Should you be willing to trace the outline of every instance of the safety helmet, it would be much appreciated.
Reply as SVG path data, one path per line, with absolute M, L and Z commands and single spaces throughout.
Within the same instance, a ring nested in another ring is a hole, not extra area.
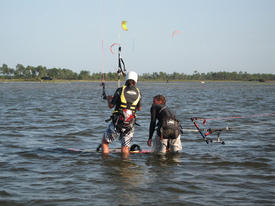
M 133 71 L 129 71 L 126 76 L 126 81 L 130 79 L 135 81 L 137 84 L 138 77 L 137 73 Z

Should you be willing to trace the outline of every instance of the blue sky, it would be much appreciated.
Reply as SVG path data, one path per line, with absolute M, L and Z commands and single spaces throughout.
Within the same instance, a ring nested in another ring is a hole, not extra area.
M 92 72 L 115 72 L 117 68 L 117 50 L 115 54 L 110 53 L 110 44 L 119 42 L 122 46 L 122 56 L 126 64 L 126 70 L 134 70 L 140 73 L 164 72 L 169 73 L 175 72 L 191 74 L 196 70 L 200 72 L 230 71 L 245 71 L 251 73 L 275 73 L 275 1 L 271 0 L 43 0 L 0 0 L 0 24 L 1 28 L 0 37 L 0 65 L 4 63 L 13 68 L 19 63 L 33 66 L 42 65 L 48 68 L 67 68 L 79 73 L 82 69 Z M 121 20 L 127 20 L 128 31 L 123 31 L 121 27 Z M 172 38 L 173 30 L 179 30 L 182 34 L 177 34 Z M 102 41 L 105 43 L 102 51 Z

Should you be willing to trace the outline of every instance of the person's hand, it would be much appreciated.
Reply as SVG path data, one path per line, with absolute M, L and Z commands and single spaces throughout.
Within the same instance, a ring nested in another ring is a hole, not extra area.
M 107 96 L 107 100 L 110 101 L 112 100 L 113 96 Z
M 152 139 L 149 138 L 147 141 L 147 144 L 150 148 L 152 144 Z
M 109 108 L 113 108 L 114 106 L 115 105 L 111 104 L 111 102 L 113 98 L 113 96 L 107 96 L 107 103 Z

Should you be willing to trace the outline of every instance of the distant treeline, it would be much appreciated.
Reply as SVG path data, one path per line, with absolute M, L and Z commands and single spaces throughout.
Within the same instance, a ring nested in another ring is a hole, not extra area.
M 0 79 L 9 79 L 42 80 L 40 79 L 49 80 L 102 80 L 102 73 L 90 73 L 90 71 L 80 71 L 79 74 L 69 69 L 53 68 L 48 69 L 44 66 L 26 66 L 26 67 L 21 64 L 17 64 L 15 69 L 8 67 L 8 65 L 4 64 L 0 67 Z M 199 73 L 198 71 L 194 71 L 194 73 L 190 75 L 176 72 L 170 74 L 163 72 L 158 72 L 139 74 L 139 80 L 144 81 L 148 80 L 153 81 L 164 81 L 199 80 L 203 81 L 206 80 L 227 80 L 250 81 L 268 81 L 275 80 L 275 74 L 250 74 L 246 72 L 217 72 Z M 117 72 L 112 72 L 114 73 L 109 72 L 104 74 L 104 79 L 108 81 L 113 81 L 117 80 Z

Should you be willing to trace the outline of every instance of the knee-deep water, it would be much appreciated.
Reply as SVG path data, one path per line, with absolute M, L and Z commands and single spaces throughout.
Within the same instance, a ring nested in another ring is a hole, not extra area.
M 102 89 L 99 83 L 35 83 L 23 82 L 19 83 L 0 83 L 0 206 L 15 206 L 32 205 L 37 206 L 128 205 L 275 205 L 275 115 L 275 83 L 239 82 L 207 82 L 203 84 L 198 82 L 162 83 L 139 82 L 138 84 L 143 96 L 143 110 L 137 114 L 140 126 L 136 126 L 133 143 L 138 144 L 144 149 L 149 149 L 146 144 L 150 119 L 150 108 L 154 95 L 161 94 L 166 96 L 168 105 L 176 114 L 185 130 L 182 136 L 183 149 L 181 154 L 175 155 L 168 154 L 162 157 L 151 154 L 132 154 L 128 160 L 121 159 L 120 154 L 114 153 L 103 159 L 100 153 L 95 152 L 107 124 L 104 120 L 109 118 L 112 112 L 101 98 Z M 195 128 L 190 117 L 200 117 L 209 118 L 207 124 L 211 127 L 231 127 L 232 131 L 220 133 L 225 145 L 216 143 L 206 144 L 198 132 L 193 132 Z M 112 95 L 116 88 L 116 83 L 106 82 L 107 94 Z M 90 152 L 73 152 L 67 148 L 88 149 Z M 121 145 L 116 141 L 110 148 L 116 148 Z

